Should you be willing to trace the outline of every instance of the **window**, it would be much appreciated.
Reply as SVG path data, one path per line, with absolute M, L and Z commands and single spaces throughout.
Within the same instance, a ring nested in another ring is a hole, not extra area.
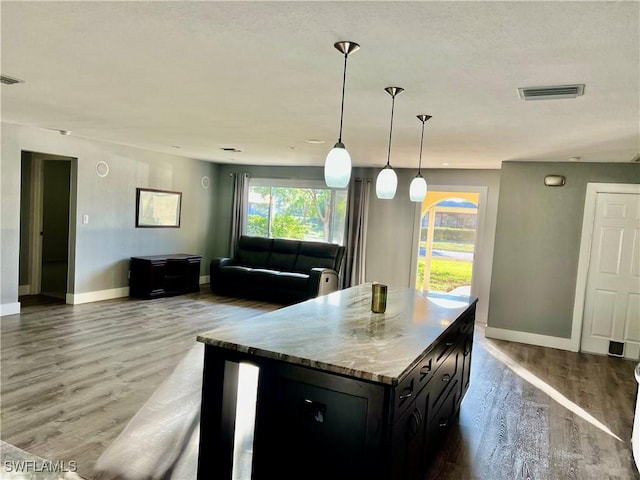
M 320 241 L 343 244 L 346 213 L 347 189 L 330 189 L 322 182 L 311 181 L 251 178 L 249 183 L 245 232 L 248 235 L 280 238 Z

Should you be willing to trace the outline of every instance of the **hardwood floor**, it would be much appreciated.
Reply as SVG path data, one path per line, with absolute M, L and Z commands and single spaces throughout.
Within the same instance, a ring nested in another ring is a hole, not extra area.
M 483 326 L 477 326 L 474 343 L 471 385 L 462 403 L 458 424 L 452 427 L 424 480 L 448 479 L 499 480 L 529 479 L 534 480 L 634 480 L 640 478 L 633 461 L 630 443 L 635 402 L 638 387 L 633 374 L 635 363 L 627 360 L 539 347 L 485 338 Z
M 75 460 L 78 466 L 78 474 L 93 479 L 95 461 L 195 343 L 196 334 L 210 329 L 216 322 L 239 321 L 280 307 L 276 305 L 216 296 L 208 291 L 208 285 L 201 288 L 201 293 L 151 300 L 120 299 L 72 306 L 45 302 L 24 308 L 21 314 L 1 318 L 1 432 L 2 440 L 39 457 L 54 460 Z
M 204 285 L 200 293 L 153 300 L 120 299 L 73 306 L 56 303 L 23 303 L 22 314 L 1 318 L 1 440 L 42 458 L 77 462 L 79 474 L 88 479 L 95 478 L 94 463 L 195 344 L 195 335 L 220 322 L 236 322 L 280 307 L 275 305 L 215 296 Z M 424 480 L 503 480 L 529 479 L 566 480 L 640 479 L 632 459 L 630 441 L 637 386 L 633 373 L 635 362 L 486 339 L 482 325 L 477 326 L 473 353 L 471 386 L 462 404 L 458 423 L 452 427 L 443 443 L 439 445 Z

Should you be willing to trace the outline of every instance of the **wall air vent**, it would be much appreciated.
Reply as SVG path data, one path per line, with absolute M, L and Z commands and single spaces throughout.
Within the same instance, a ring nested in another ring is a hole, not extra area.
M 0 83 L 4 85 L 12 85 L 16 84 L 25 83 L 25 81 L 8 76 L 4 75 L 0 75 Z
M 561 85 L 553 86 L 531 87 L 522 87 L 517 89 L 521 99 L 526 100 L 547 100 L 554 99 L 575 98 L 584 94 L 585 84 L 575 84 L 573 85 Z

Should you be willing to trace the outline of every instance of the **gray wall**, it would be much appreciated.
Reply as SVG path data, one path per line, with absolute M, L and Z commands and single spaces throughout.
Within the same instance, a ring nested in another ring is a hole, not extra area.
M 211 239 L 215 230 L 215 203 L 218 167 L 213 163 L 146 151 L 130 147 L 88 140 L 72 136 L 61 136 L 57 132 L 2 123 L 1 194 L 2 204 L 0 262 L 1 273 L 0 300 L 2 305 L 16 303 L 18 296 L 18 272 L 20 205 L 21 150 L 77 157 L 77 171 L 72 171 L 72 184 L 77 189 L 72 194 L 72 209 L 76 213 L 70 229 L 75 236 L 74 255 L 69 262 L 75 265 L 75 276 L 70 283 L 75 294 L 127 287 L 129 256 L 171 253 L 193 253 L 203 255 L 202 275 L 206 275 L 208 263 L 212 257 L 214 248 Z M 135 195 L 137 186 L 178 191 L 183 192 L 181 229 L 135 229 Z M 96 163 L 102 160 L 109 164 L 110 172 L 104 179 L 96 174 Z M 206 175 L 211 178 L 211 186 L 205 190 L 201 185 L 201 178 Z M 82 215 L 89 215 L 89 224 L 82 224 Z
M 18 302 L 18 294 L 20 230 L 20 188 L 21 155 L 17 136 L 11 134 L 3 123 L 2 130 L 0 161 L 0 306 L 0 310 L 8 310 L 8 307 Z
M 640 183 L 640 167 L 636 164 L 503 162 L 502 169 L 489 308 L 488 326 L 505 329 L 570 339 L 584 206 L 587 183 Z M 545 187 L 542 179 L 549 174 L 566 175 L 566 185 L 562 187 Z
M 398 190 L 393 200 L 379 200 L 375 195 L 375 180 L 379 168 L 353 168 L 352 177 L 372 178 L 367 238 L 366 280 L 383 282 L 390 285 L 409 286 L 412 267 L 412 254 L 414 237 L 416 233 L 416 204 L 409 201 L 409 183 L 415 175 L 415 170 L 398 169 Z M 475 265 L 474 294 L 479 298 L 477 316 L 479 321 L 486 322 L 496 220 L 500 177 L 500 170 L 428 170 L 424 172 L 429 185 L 435 190 L 439 186 L 486 186 L 488 190 L 482 238 L 479 238 Z M 217 202 L 216 255 L 225 256 L 229 253 L 232 195 L 231 172 L 245 172 L 256 178 L 293 178 L 323 180 L 323 169 L 319 167 L 272 167 L 220 165 Z
M 229 173 L 243 170 L 255 177 L 271 177 L 323 179 L 322 167 L 268 167 L 221 165 L 73 137 L 64 137 L 53 131 L 3 124 L 0 193 L 2 208 L 0 220 L 0 301 L 3 305 L 17 303 L 20 242 L 20 183 L 22 150 L 77 157 L 77 168 L 73 172 L 72 210 L 76 213 L 69 230 L 76 236 L 74 248 L 75 277 L 69 280 L 74 294 L 126 287 L 129 256 L 173 252 L 196 253 L 204 255 L 201 274 L 206 276 L 211 258 L 228 254 L 232 184 Z M 633 164 L 505 162 L 501 170 L 426 170 L 429 187 L 484 186 L 488 188 L 483 232 L 476 258 L 474 288 L 479 299 L 478 319 L 493 327 L 570 338 L 572 313 L 586 184 L 592 182 L 640 183 L 640 168 Z M 399 189 L 393 201 L 377 200 L 372 182 L 368 237 L 367 279 L 398 285 L 409 285 L 415 222 L 415 204 L 408 201 L 408 186 L 415 171 L 398 169 Z M 138 229 L 134 227 L 135 188 L 141 186 L 184 192 L 181 229 Z M 567 176 L 567 186 L 560 188 L 544 187 L 542 180 L 550 172 Z M 100 159 L 110 164 L 110 173 L 105 179 L 96 175 L 95 166 Z M 356 168 L 352 175 L 370 177 L 374 182 L 378 168 Z M 199 183 L 204 174 L 211 178 L 211 186 L 206 191 Z M 84 214 L 89 215 L 89 224 L 81 223 Z

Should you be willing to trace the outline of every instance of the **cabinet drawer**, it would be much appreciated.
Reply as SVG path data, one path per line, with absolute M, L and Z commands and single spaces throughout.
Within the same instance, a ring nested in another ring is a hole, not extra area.
M 429 388 L 430 390 L 430 406 L 432 410 L 439 408 L 440 404 L 451 388 L 455 388 L 454 385 L 460 383 L 463 358 L 463 354 L 457 343 L 453 346 L 454 351 L 449 354 L 443 361 L 440 367 L 436 370 Z
M 472 313 L 462 320 L 460 326 L 460 334 L 463 335 L 472 334 L 474 329 L 475 323 L 475 314 Z
M 460 325 L 456 325 L 455 327 L 450 329 L 446 334 L 444 338 L 438 345 L 435 351 L 435 367 L 438 368 L 446 360 L 449 355 L 454 349 L 460 335 Z
M 434 354 L 430 353 L 422 359 L 420 363 L 414 367 L 404 380 L 401 382 L 395 390 L 395 398 L 394 421 L 398 419 L 408 406 L 411 403 L 433 376 L 435 369 Z
M 453 387 L 445 396 L 438 409 L 434 411 L 430 414 L 426 434 L 425 451 L 432 454 L 435 449 L 444 436 L 445 431 L 450 425 L 455 416 L 459 402 L 459 390 Z

